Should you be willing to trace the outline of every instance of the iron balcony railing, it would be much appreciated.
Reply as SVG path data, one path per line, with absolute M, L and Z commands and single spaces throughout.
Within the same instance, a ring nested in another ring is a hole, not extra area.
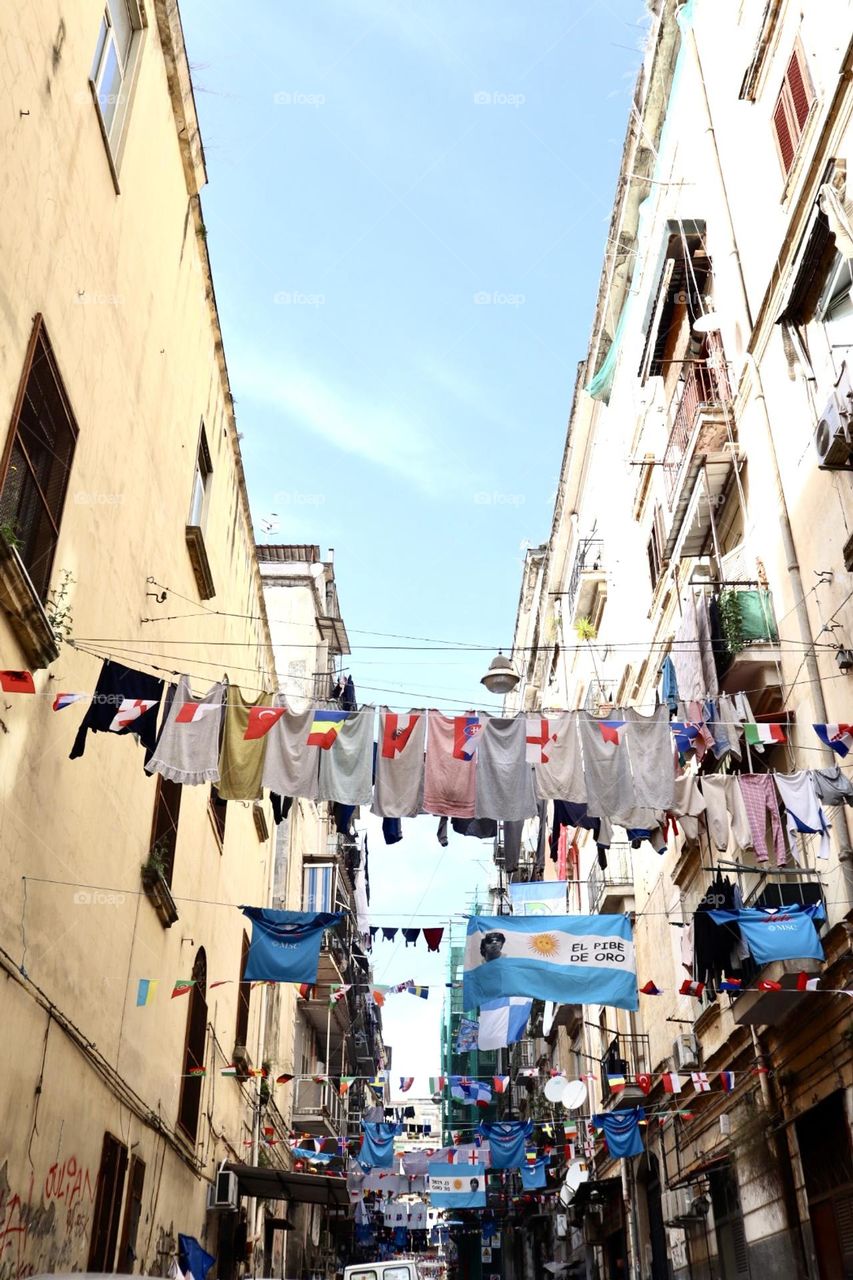
M 568 588 L 566 595 L 566 613 L 571 619 L 578 594 L 582 574 L 586 572 L 594 572 L 604 569 L 603 552 L 603 540 L 599 538 L 586 538 L 579 543 L 576 553 Z
M 650 1072 L 650 1051 L 649 1036 L 642 1034 L 621 1034 L 616 1036 L 608 1052 L 602 1060 L 600 1069 L 602 1092 L 605 1101 L 624 1093 L 626 1089 L 632 1092 L 637 1090 L 636 1077 Z
M 317 1081 L 308 1078 L 299 1078 L 294 1082 L 295 1086 L 293 1105 L 294 1120 L 300 1123 L 327 1123 L 335 1132 L 339 1130 L 342 1111 L 342 1103 L 339 1092 L 329 1080 Z
M 633 892 L 634 880 L 630 845 L 626 843 L 613 843 L 607 851 L 607 867 L 603 869 L 596 862 L 591 869 L 588 879 L 588 899 L 590 913 L 596 913 L 607 893 L 615 889 L 623 888 L 628 892 Z
M 702 408 L 724 408 L 731 405 L 732 393 L 723 351 L 719 341 L 709 337 L 709 354 L 705 360 L 691 360 L 684 363 L 681 384 L 681 396 L 674 416 L 673 423 L 663 457 L 663 469 L 668 505 L 672 507 L 682 468 L 690 451 L 696 425 L 698 412 Z

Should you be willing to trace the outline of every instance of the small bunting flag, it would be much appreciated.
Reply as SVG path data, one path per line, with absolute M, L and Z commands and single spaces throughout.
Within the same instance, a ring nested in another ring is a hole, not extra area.
M 278 1084 L 286 1084 L 292 1081 L 294 1078 L 293 1074 L 283 1073 L 276 1077 L 275 1082 Z
M 188 980 L 177 980 L 174 984 L 171 996 L 173 998 L 180 996 L 187 995 L 195 984 L 195 978 Z
M 711 1092 L 711 1086 L 706 1072 L 692 1072 L 691 1079 L 696 1092 Z
M 747 744 L 762 750 L 765 745 L 772 745 L 783 744 L 787 741 L 783 726 L 777 723 L 771 724 L 744 723 L 743 727 L 745 740 Z
M 820 740 L 842 758 L 847 756 L 853 746 L 853 724 L 813 724 L 813 728 Z
M 773 980 L 766 979 L 764 980 L 759 980 L 756 984 L 756 989 L 760 991 L 771 992 L 781 991 L 782 987 L 781 983 Z
M 301 999 L 308 1000 L 312 1000 L 314 989 L 313 984 L 305 983 L 301 983 L 298 987 L 298 992 Z
M 355 1078 L 350 1076 L 342 1076 L 339 1081 L 339 1094 L 342 1098 L 347 1094 Z
M 28 670 L 1 670 L 0 675 L 0 689 L 7 693 L 14 693 L 35 694 L 35 687 L 32 675 Z
M 76 702 L 85 700 L 89 695 L 82 693 L 76 693 L 64 692 L 56 695 L 52 704 L 52 710 L 56 712 L 76 703 Z
M 735 1076 L 734 1072 L 728 1071 L 720 1072 L 720 1079 L 723 1090 L 727 1093 L 733 1092 L 735 1085 Z
M 415 1077 L 400 1077 L 400 1092 L 407 1092 L 413 1087 Z
M 676 1094 L 681 1092 L 682 1086 L 681 1076 L 677 1073 L 663 1073 L 662 1080 L 664 1089 L 666 1093 Z
M 187 1074 L 190 1077 L 202 1077 L 206 1075 L 206 1068 L 203 1066 L 191 1067 Z
M 648 981 L 645 985 L 639 988 L 641 994 L 652 996 L 658 996 L 662 994 L 662 990 L 658 988 L 653 981 Z
M 819 981 L 819 977 L 810 977 L 804 970 L 797 975 L 796 986 L 797 991 L 814 991 L 818 989 Z
M 614 1093 L 623 1091 L 626 1086 L 626 1077 L 622 1074 L 615 1074 L 608 1073 L 606 1077 L 609 1089 Z
M 496 1094 L 502 1094 L 506 1092 L 509 1086 L 510 1078 L 509 1076 L 495 1076 L 493 1079 L 493 1089 Z
M 230 1077 L 237 1077 L 240 1073 L 240 1069 L 235 1064 L 231 1064 L 220 1071 L 220 1075 Z
M 638 1073 L 635 1077 L 635 1082 L 642 1092 L 646 1096 L 650 1093 L 652 1086 L 652 1076 L 648 1073 Z
M 419 985 L 411 983 L 406 986 L 405 989 L 408 993 L 419 997 L 423 999 L 428 999 L 429 995 L 429 987 L 424 985 Z
M 687 979 L 682 983 L 679 993 L 682 995 L 690 995 L 700 999 L 703 994 L 705 989 L 705 983 Z
M 740 979 L 726 978 L 719 982 L 719 990 L 724 992 L 735 993 L 740 991 L 742 987 L 742 983 Z

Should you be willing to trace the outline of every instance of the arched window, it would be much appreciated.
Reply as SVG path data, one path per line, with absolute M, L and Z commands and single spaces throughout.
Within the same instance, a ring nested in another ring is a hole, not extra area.
M 203 1081 L 203 1077 L 191 1074 L 194 1070 L 205 1067 L 207 1014 L 206 993 L 207 968 L 204 948 L 199 947 L 192 971 L 193 985 L 190 992 L 178 1119 L 178 1126 L 194 1143 L 197 1139 Z

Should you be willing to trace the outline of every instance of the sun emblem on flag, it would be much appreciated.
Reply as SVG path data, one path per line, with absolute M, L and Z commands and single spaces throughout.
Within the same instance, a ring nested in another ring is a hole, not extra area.
M 530 948 L 536 956 L 547 959 L 553 958 L 557 954 L 559 945 L 556 935 L 552 933 L 540 933 L 532 936 L 529 941 Z
M 462 1180 L 458 1178 L 454 1179 L 452 1184 L 454 1190 L 458 1191 L 462 1191 L 463 1185 Z

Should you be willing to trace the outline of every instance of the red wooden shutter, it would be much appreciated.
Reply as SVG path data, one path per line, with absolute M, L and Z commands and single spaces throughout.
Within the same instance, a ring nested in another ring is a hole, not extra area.
M 797 138 L 801 135 L 811 105 L 812 97 L 811 88 L 804 68 L 801 59 L 800 51 L 795 48 L 787 69 L 786 78 L 790 93 L 790 97 L 797 128 Z
M 778 101 L 774 112 L 773 123 L 776 139 L 783 168 L 786 174 L 790 171 L 795 151 L 795 144 L 790 131 L 784 98 L 784 87 L 783 92 Z

